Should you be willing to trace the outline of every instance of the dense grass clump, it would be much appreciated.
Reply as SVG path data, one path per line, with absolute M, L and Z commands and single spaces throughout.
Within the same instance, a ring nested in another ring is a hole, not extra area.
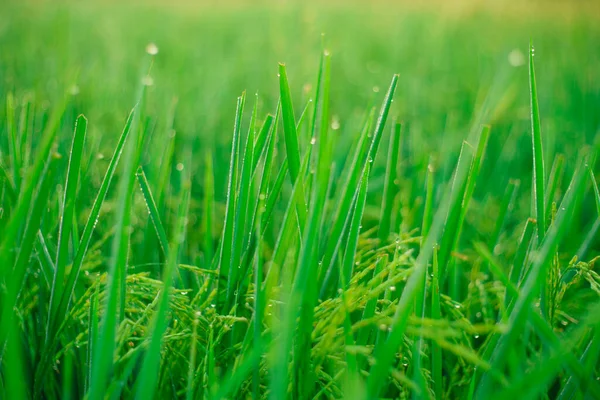
M 6 4 L 0 22 L 0 112 L 0 398 L 138 398 L 258 398 L 571 399 L 600 398 L 600 276 L 598 271 L 600 211 L 596 156 L 600 126 L 600 76 L 582 57 L 598 61 L 600 32 L 592 16 L 575 13 L 551 29 L 544 23 L 559 16 L 551 11 L 536 16 L 536 24 L 511 13 L 510 26 L 483 9 L 445 19 L 428 7 L 393 16 L 385 6 L 243 5 L 209 11 L 188 5 L 168 11 L 161 6 L 56 5 Z M 265 88 L 255 95 L 242 89 L 254 85 Z M 536 54 L 529 38 L 540 44 Z

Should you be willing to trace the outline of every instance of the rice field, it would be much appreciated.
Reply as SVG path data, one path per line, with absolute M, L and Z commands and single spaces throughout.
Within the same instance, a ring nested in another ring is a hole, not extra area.
M 322 3 L 314 1 L 148 2 L 7 0 L 0 5 L 0 399 L 438 399 L 600 399 L 600 162 L 596 161 L 600 143 L 600 7 L 593 2 L 433 1 L 416 2 L 358 1 Z

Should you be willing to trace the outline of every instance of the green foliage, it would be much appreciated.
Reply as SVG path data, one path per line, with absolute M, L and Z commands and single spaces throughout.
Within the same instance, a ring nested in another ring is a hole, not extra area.
M 0 398 L 158 399 L 319 398 L 377 399 L 600 398 L 600 283 L 599 260 L 600 197 L 595 151 L 598 141 L 599 82 L 593 79 L 600 55 L 591 42 L 600 38 L 599 25 L 581 12 L 549 29 L 543 22 L 558 14 L 538 14 L 539 24 L 495 17 L 483 11 L 453 19 L 424 9 L 412 9 L 400 18 L 390 10 L 353 4 L 329 9 L 312 3 L 275 7 L 239 5 L 195 15 L 190 9 L 143 6 L 111 8 L 96 1 L 85 5 L 7 4 L 0 6 L 0 251 Z M 526 58 L 521 49 L 532 34 L 539 55 L 535 67 L 532 45 Z M 315 28 L 330 32 L 319 46 Z M 244 88 L 262 90 L 247 100 Z

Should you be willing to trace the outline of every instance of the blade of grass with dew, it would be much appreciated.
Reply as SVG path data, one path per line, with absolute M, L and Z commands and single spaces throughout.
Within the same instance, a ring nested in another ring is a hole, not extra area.
M 61 213 L 59 221 L 58 241 L 55 264 L 55 269 L 52 284 L 50 302 L 50 316 L 55 314 L 64 290 L 65 278 L 65 272 L 68 261 L 69 244 L 72 228 L 72 217 L 75 212 L 75 207 L 81 162 L 87 129 L 87 120 L 84 115 L 80 115 L 75 122 L 75 129 L 72 142 L 68 164 Z M 50 340 L 49 333 L 49 328 L 53 321 L 49 318 L 47 322 L 46 337 L 46 341 Z
M 227 187 L 226 205 L 223 230 L 222 232 L 220 253 L 218 257 L 218 266 L 219 274 L 229 273 L 231 266 L 231 260 L 234 232 L 234 215 L 236 203 L 236 192 L 238 175 L 237 166 L 239 156 L 240 136 L 241 126 L 245 100 L 245 91 L 237 100 L 236 112 L 232 142 L 232 148 L 229 166 L 229 173 Z M 222 299 L 223 305 L 227 299 Z
M 279 95 L 278 110 L 281 114 L 284 133 L 284 142 L 286 150 L 286 154 L 290 165 L 290 176 L 293 185 L 299 175 L 300 165 L 300 152 L 297 134 L 297 125 L 286 71 L 285 64 L 280 63 L 278 66 L 279 90 Z
M 392 125 L 392 133 L 388 153 L 385 177 L 385 180 L 381 210 L 379 221 L 379 238 L 382 244 L 386 241 L 390 234 L 391 224 L 392 209 L 397 189 L 396 188 L 396 179 L 401 137 L 401 124 L 394 121 Z
M 534 191 L 533 196 L 535 204 L 539 242 L 541 243 L 546 233 L 546 219 L 547 217 L 545 209 L 545 177 L 543 152 L 540 117 L 539 113 L 538 98 L 534 65 L 534 48 L 532 43 L 530 43 L 529 56 L 529 72 L 530 94 L 531 123 L 532 135 L 533 161 L 533 173 Z
M 148 334 L 149 345 L 144 358 L 137 383 L 136 399 L 150 399 L 155 397 L 155 391 L 158 385 L 158 380 L 163 336 L 167 328 L 168 320 L 167 315 L 173 282 L 176 271 L 180 248 L 184 242 L 189 208 L 190 192 L 190 182 L 184 183 L 183 192 L 180 196 L 179 205 L 179 210 L 176 225 L 173 231 L 173 235 L 169 247 L 168 256 L 169 260 L 162 277 L 163 285 L 160 299 L 158 305 L 158 309 L 153 318 Z
M 149 184 L 143 169 L 140 165 L 136 173 L 137 180 L 139 184 L 151 221 L 156 233 L 163 255 L 168 259 L 168 251 L 169 247 L 166 232 L 160 218 L 159 212 L 153 196 L 149 186 Z
M 252 157 L 252 170 L 253 174 L 256 174 L 258 164 L 260 160 L 264 155 L 268 148 L 267 143 L 271 137 L 272 133 L 273 123 L 275 118 L 271 114 L 267 114 L 259 131 L 254 143 L 253 148 L 254 151 Z
M 255 145 L 254 151 L 253 164 L 260 160 L 254 160 L 254 157 L 262 158 L 264 153 L 264 163 L 260 175 L 256 163 L 254 166 L 254 179 L 252 183 L 255 189 L 255 180 L 259 180 L 258 187 L 258 193 L 252 207 L 249 227 L 253 227 L 259 224 L 263 226 L 267 224 L 275 205 L 275 202 L 278 197 L 283 186 L 284 179 L 287 172 L 287 160 L 285 160 L 279 174 L 275 184 L 270 193 L 268 191 L 269 182 L 272 170 L 275 139 L 275 130 L 277 125 L 278 117 L 275 118 L 275 123 L 273 124 L 273 117 L 269 114 L 261 130 L 261 137 L 266 129 L 269 131 L 265 133 L 265 140 L 257 140 L 257 145 L 264 147 L 260 152 Z M 244 264 L 251 258 L 256 250 L 256 242 L 262 238 L 265 232 L 266 227 L 262 227 L 259 235 L 254 238 L 251 234 L 252 229 L 248 228 L 247 237 L 244 243 L 247 244 L 241 259 Z M 269 198 L 268 202 L 264 201 Z
M 572 208 L 576 205 L 584 179 L 583 169 L 586 161 L 582 159 L 579 164 L 563 200 L 555 221 L 541 245 L 531 268 L 524 282 L 520 295 L 517 299 L 509 316 L 507 332 L 502 335 L 491 356 L 490 362 L 494 369 L 501 370 L 505 364 L 507 354 L 506 350 L 514 346 L 525 325 L 529 312 L 530 306 L 540 282 L 545 282 L 548 265 L 563 237 L 570 221 Z M 478 398 L 484 398 L 492 392 L 492 376 L 487 372 L 482 378 L 476 394 Z
M 281 104 L 281 109 L 284 132 L 285 145 L 289 168 L 290 175 L 292 184 L 295 184 L 299 176 L 300 170 L 300 151 L 298 142 L 297 131 L 292 101 L 285 65 L 279 63 L 279 80 Z M 299 188 L 299 195 L 303 200 L 298 206 L 297 215 L 300 231 L 304 233 L 304 229 L 306 222 L 306 198 L 304 189 L 304 185 L 301 181 Z
M 368 175 L 370 171 L 370 167 L 368 164 L 367 167 L 364 171 L 356 203 L 353 212 L 347 244 L 344 254 L 342 268 L 342 273 L 339 278 L 342 279 L 348 284 L 353 274 L 353 266 L 354 266 L 360 231 L 362 226 L 361 223 L 365 207 L 368 181 Z M 340 287 L 344 290 L 348 289 L 346 286 L 342 285 L 340 280 Z
M 236 207 L 233 230 L 233 243 L 227 283 L 226 309 L 230 309 L 234 304 L 235 293 L 238 289 L 240 276 L 244 276 L 246 271 L 242 271 L 241 258 L 247 226 L 247 217 L 249 209 L 251 184 L 252 180 L 252 171 L 255 135 L 255 129 L 258 101 L 258 96 L 256 96 L 255 102 L 252 113 L 242 157 L 241 164 L 241 173 L 239 185 L 237 192 Z
M 267 191 L 272 169 L 273 154 L 275 139 L 274 134 L 276 125 L 273 124 L 273 117 L 268 114 L 261 130 L 260 137 L 264 134 L 265 139 L 258 140 L 254 149 L 253 163 L 253 173 L 255 180 L 258 180 L 258 194 L 254 200 L 251 212 L 251 218 L 249 226 L 254 227 L 257 223 L 262 222 L 262 216 L 265 210 L 265 200 L 267 196 Z M 257 167 L 259 160 L 265 156 L 261 173 Z M 245 241 L 250 247 L 251 237 L 251 228 Z M 262 146 L 259 152 L 257 146 Z M 246 259 L 246 254 L 244 254 L 243 259 Z M 257 219 L 259 214 L 261 215 L 259 220 Z M 254 157 L 259 157 L 256 161 Z M 260 209 L 262 204 L 263 210 Z

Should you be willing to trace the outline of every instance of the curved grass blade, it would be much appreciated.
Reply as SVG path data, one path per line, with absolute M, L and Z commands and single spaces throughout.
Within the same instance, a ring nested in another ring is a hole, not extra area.
M 148 181 L 141 165 L 137 170 L 136 175 L 141 190 L 150 216 L 151 221 L 155 229 L 163 255 L 168 258 L 168 251 L 169 247 L 166 232 L 160 218 L 158 209 L 151 192 Z

